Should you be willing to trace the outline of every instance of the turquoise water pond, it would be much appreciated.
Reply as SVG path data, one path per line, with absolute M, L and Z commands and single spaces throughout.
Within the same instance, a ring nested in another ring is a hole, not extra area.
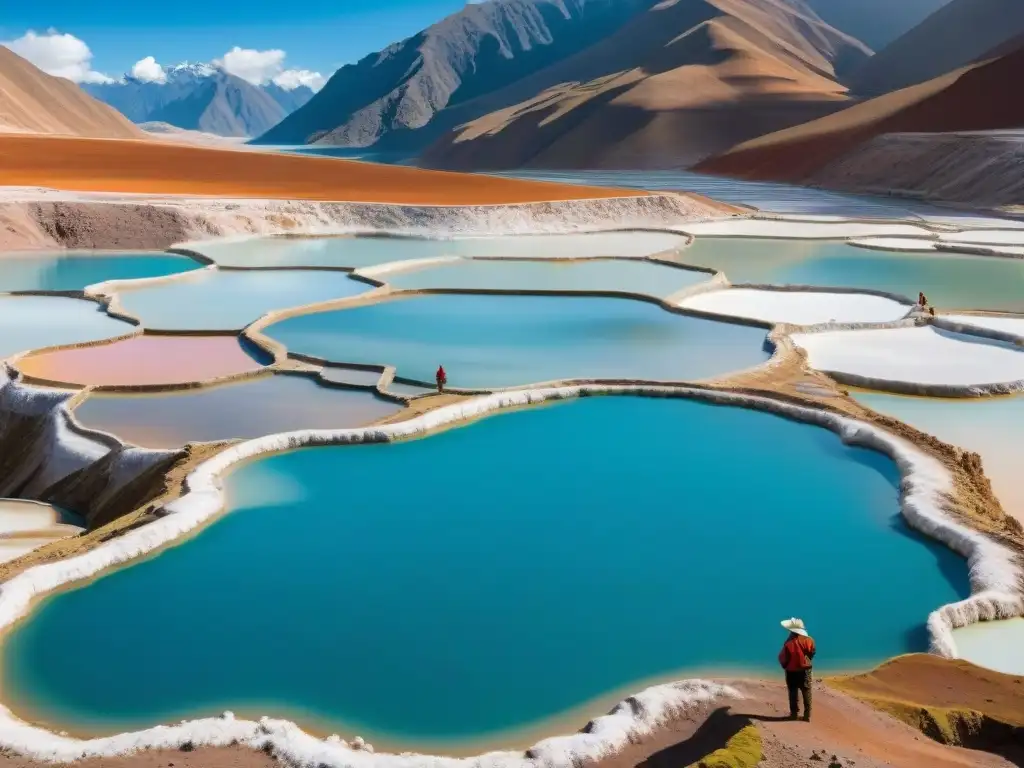
M 338 362 L 396 365 L 398 376 L 431 383 L 438 365 L 444 364 L 451 387 L 475 388 L 502 387 L 573 378 L 633 378 L 662 381 L 694 380 L 752 367 L 768 359 L 764 329 L 705 320 L 672 313 L 650 302 L 619 298 L 542 296 L 429 295 L 289 318 L 264 329 L 264 334 L 285 344 L 289 350 Z
M 589 259 L 573 262 L 500 260 L 461 261 L 439 266 L 385 275 L 380 278 L 398 289 L 498 289 L 512 291 L 617 291 L 625 293 L 637 293 L 664 298 L 682 289 L 712 279 L 710 274 L 698 271 L 681 269 L 641 260 L 626 260 Z
M 560 235 L 534 235 L 445 239 L 367 236 L 304 238 L 269 238 L 203 243 L 197 246 L 202 253 L 223 266 L 250 267 L 272 267 L 325 266 L 359 268 L 395 261 L 443 256 L 545 258 L 579 258 L 599 256 L 643 256 L 684 247 L 687 241 L 685 236 L 668 233 L 630 231 Z
M 802 615 L 818 641 L 821 672 L 871 664 L 898 653 L 926 650 L 925 618 L 931 609 L 968 594 L 966 566 L 957 556 L 907 530 L 898 511 L 898 474 L 892 462 L 876 453 L 844 446 L 832 433 L 762 413 L 679 400 L 607 397 L 513 412 L 410 442 L 300 450 L 246 464 L 225 479 L 231 513 L 177 546 L 80 588 L 49 597 L 4 645 L 3 684 L 11 702 L 57 726 L 73 723 L 105 732 L 230 710 L 296 716 L 329 728 L 416 744 L 480 737 L 534 723 L 651 677 L 738 668 L 773 673 L 783 617 Z
M 5 255 L 0 261 L 0 292 L 36 290 L 43 291 L 66 291 L 81 290 L 90 285 L 114 279 L 137 279 L 175 274 L 199 268 L 200 264 L 190 258 L 164 253 L 117 253 L 61 252 L 51 253 Z
M 115 337 L 133 332 L 134 326 L 111 317 L 95 302 L 71 298 L 47 296 L 0 296 L 0 360 L 16 353 L 52 346 L 79 343 Z
M 854 247 L 838 241 L 763 240 L 736 238 L 699 238 L 676 258 L 683 263 L 723 270 L 732 283 L 802 284 L 829 287 L 868 288 L 896 293 L 914 300 L 922 290 L 931 303 L 943 309 L 986 309 L 1024 312 L 1024 260 L 937 253 L 910 253 L 884 252 Z
M 352 296 L 370 289 L 370 285 L 350 278 L 346 273 L 315 270 L 258 271 L 244 272 L 205 270 L 167 283 L 120 292 L 121 305 L 129 312 L 140 318 L 144 326 L 151 329 L 240 330 L 269 311 Z

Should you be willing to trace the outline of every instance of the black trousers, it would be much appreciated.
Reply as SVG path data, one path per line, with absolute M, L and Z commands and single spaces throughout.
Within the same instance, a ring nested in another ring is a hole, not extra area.
M 812 693 L 812 674 L 811 669 L 786 673 L 786 682 L 788 690 L 790 710 L 791 716 L 796 717 L 798 713 L 798 694 L 802 694 L 805 717 L 809 718 L 811 713 Z

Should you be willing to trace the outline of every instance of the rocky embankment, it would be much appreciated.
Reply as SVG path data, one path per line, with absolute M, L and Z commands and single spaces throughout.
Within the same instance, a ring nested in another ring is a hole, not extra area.
M 0 368 L 0 497 L 38 500 L 78 512 L 87 523 L 86 533 L 56 542 L 0 567 L 0 580 L 35 563 L 57 560 L 90 548 L 99 541 L 148 521 L 158 499 L 180 487 L 181 480 L 193 463 L 224 446 L 220 444 L 169 451 L 143 449 L 125 444 L 112 435 L 81 427 L 71 416 L 67 407 L 75 393 L 29 386 L 19 382 L 9 368 Z
M 1002 131 L 983 133 L 916 133 L 888 134 L 875 138 L 820 170 L 809 179 L 811 184 L 837 190 L 909 197 L 951 202 L 983 208 L 1002 208 L 1024 204 L 1024 131 Z
M 367 231 L 429 236 L 564 233 L 583 231 L 679 227 L 685 223 L 729 216 L 737 209 L 695 195 L 669 194 L 500 205 L 452 206 L 412 206 L 366 203 L 325 203 L 306 201 L 254 200 L 216 200 L 184 197 L 150 198 L 27 190 L 22 194 L 7 192 L 8 203 L 0 200 L 0 250 L 71 248 L 121 249 L 157 249 L 192 240 L 228 237 L 288 234 L 323 235 Z

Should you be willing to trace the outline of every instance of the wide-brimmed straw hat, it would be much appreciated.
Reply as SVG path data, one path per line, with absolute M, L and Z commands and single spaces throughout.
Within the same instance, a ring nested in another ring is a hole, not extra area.
M 795 617 L 781 621 L 781 626 L 789 631 L 802 636 L 808 636 L 803 620 Z

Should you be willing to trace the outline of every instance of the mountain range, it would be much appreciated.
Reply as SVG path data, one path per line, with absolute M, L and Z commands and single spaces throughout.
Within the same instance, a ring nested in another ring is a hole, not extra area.
M 697 167 L 701 171 L 746 178 L 806 182 L 820 170 L 878 136 L 895 133 L 936 133 L 997 130 L 1024 127 L 1024 101 L 1012 98 L 993 98 L 994 94 L 1005 93 L 1024 77 L 1024 36 L 1012 49 L 925 82 L 856 104 L 850 108 L 821 119 L 754 139 Z
M 547 111 L 558 117 L 559 133 L 606 102 L 616 100 L 617 114 L 629 117 L 630 127 L 607 127 L 618 140 L 622 131 L 659 134 L 664 147 L 678 120 L 668 114 L 683 107 L 693 119 L 704 102 L 700 90 L 717 90 L 716 105 L 735 104 L 748 97 L 758 101 L 758 114 L 749 127 L 733 128 L 726 110 L 712 109 L 700 130 L 705 139 L 690 151 L 674 153 L 673 164 L 685 163 L 750 136 L 819 116 L 840 107 L 846 93 L 837 76 L 860 65 L 872 52 L 866 45 L 826 25 L 803 0 L 495 0 L 467 7 L 419 33 L 353 65 L 342 67 L 316 96 L 257 141 L 272 144 L 314 143 L 420 153 L 436 142 L 454 144 L 456 128 L 468 128 L 457 135 L 492 134 L 494 124 L 509 122 L 501 109 L 529 113 L 507 137 L 533 126 L 548 127 Z M 476 166 L 486 150 L 450 158 L 439 148 L 430 148 L 424 161 L 457 168 Z M 507 151 L 496 145 L 503 142 L 484 142 L 502 151 L 483 167 L 511 167 L 539 154 L 540 149 Z M 723 142 L 711 141 L 715 121 L 729 135 Z M 843 4 L 855 9 L 854 0 L 815 0 L 819 3 Z M 486 126 L 468 126 L 487 115 Z
M 303 85 L 289 91 L 272 82 L 262 85 L 255 85 L 210 65 L 184 63 L 168 69 L 164 82 L 145 81 L 126 75 L 120 80 L 110 83 L 82 85 L 87 93 L 115 108 L 135 123 L 159 122 L 169 124 L 183 129 L 234 137 L 254 136 L 264 133 L 311 99 L 314 91 Z
M 846 88 L 839 81 L 840 72 L 858 67 L 871 56 L 870 48 L 826 24 L 800 0 L 661 0 L 593 46 L 506 89 L 477 99 L 459 112 L 459 125 L 423 152 L 422 165 L 455 169 L 560 168 L 682 168 L 750 138 L 829 114 L 847 105 Z
M 271 83 L 259 87 L 205 63 L 172 66 L 159 83 L 130 77 L 82 88 L 168 139 L 210 142 L 215 134 L 274 144 L 315 143 L 324 147 L 373 148 L 375 153 L 406 156 L 425 166 L 461 170 L 533 168 L 601 168 L 646 169 L 696 167 L 710 171 L 792 179 L 813 178 L 814 170 L 885 131 L 979 130 L 1019 126 L 1014 112 L 1003 108 L 1014 88 L 1002 85 L 971 94 L 972 114 L 957 113 L 968 87 L 1011 82 L 1024 29 L 1024 3 L 1014 0 L 697 0 L 492 0 L 472 4 L 414 35 L 337 71 L 318 94 L 303 86 L 290 91 Z M 50 78 L 3 48 L 0 60 L 0 126 L 5 130 L 140 138 L 146 134 L 66 81 Z M 882 48 L 877 54 L 859 36 Z
M 433 124 L 438 114 L 449 108 L 495 91 L 571 55 L 611 34 L 637 13 L 645 11 L 655 0 L 495 0 L 470 5 L 413 36 L 339 70 L 310 102 L 259 139 L 261 143 L 282 144 L 320 143 L 353 147 L 372 146 L 386 139 L 385 149 L 400 146 L 419 148 L 429 143 L 423 136 L 438 136 L 442 131 Z

